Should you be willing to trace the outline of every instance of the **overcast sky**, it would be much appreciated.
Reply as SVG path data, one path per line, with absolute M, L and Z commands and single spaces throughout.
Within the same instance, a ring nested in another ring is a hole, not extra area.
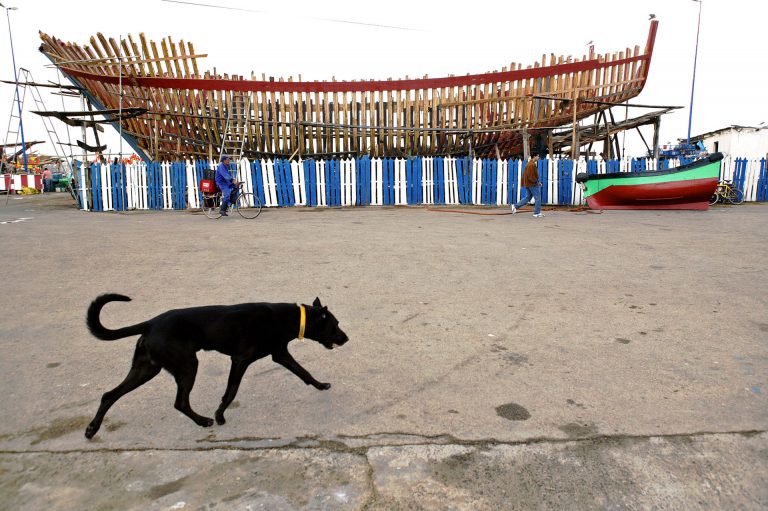
M 651 12 L 660 22 L 649 78 L 644 90 L 633 102 L 640 104 L 685 106 L 661 119 L 661 143 L 686 138 L 699 4 L 693 0 L 652 0 L 630 2 L 613 0 L 538 0 L 534 2 L 466 2 L 402 0 L 371 2 L 356 0 L 283 0 L 279 2 L 231 0 L 189 0 L 228 8 L 213 8 L 160 0 L 113 1 L 109 0 L 0 0 L 7 7 L 18 7 L 9 13 L 17 67 L 27 68 L 38 83 L 58 78 L 39 50 L 39 31 L 82 45 L 97 31 L 114 38 L 142 32 L 157 42 L 165 36 L 194 43 L 195 52 L 209 56 L 198 61 L 199 68 L 246 75 L 289 76 L 305 79 L 380 79 L 488 72 L 516 62 L 527 65 L 547 54 L 582 56 L 592 40 L 598 53 L 612 52 L 646 43 Z M 692 126 L 692 136 L 732 125 L 755 126 L 768 120 L 768 41 L 765 34 L 768 5 L 764 0 L 703 0 Z M 0 39 L 0 79 L 14 79 L 7 20 L 3 18 Z M 13 86 L 0 83 L 0 135 L 4 141 L 13 99 Z M 48 140 L 41 119 L 32 113 L 23 115 L 26 140 Z M 637 135 L 626 135 L 627 150 L 639 156 L 645 148 Z M 103 140 L 116 152 L 118 136 L 109 126 Z M 62 109 L 60 97 L 44 96 L 48 110 Z M 78 111 L 79 103 L 70 99 L 64 108 Z M 648 143 L 652 143 L 650 127 L 643 129 Z M 40 152 L 51 153 L 50 146 L 35 146 Z M 615 117 L 623 119 L 623 109 L 614 109 Z M 62 136 L 65 125 L 57 121 L 56 126 Z M 24 110 L 34 109 L 28 100 Z

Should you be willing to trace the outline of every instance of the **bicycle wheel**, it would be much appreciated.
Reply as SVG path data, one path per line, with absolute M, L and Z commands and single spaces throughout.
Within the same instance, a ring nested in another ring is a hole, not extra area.
M 740 190 L 736 188 L 731 188 L 732 192 L 733 192 L 730 198 L 731 205 L 732 204 L 740 204 L 742 203 L 744 199 L 743 192 Z
M 709 205 L 713 205 L 717 203 L 720 197 L 718 191 L 716 190 L 709 200 Z
M 221 217 L 220 206 L 220 194 L 202 194 L 201 207 L 206 216 L 211 219 L 217 219 Z
M 250 219 L 254 219 L 260 214 L 262 206 L 259 197 L 251 193 L 242 193 L 238 198 L 236 206 L 237 211 L 243 218 Z

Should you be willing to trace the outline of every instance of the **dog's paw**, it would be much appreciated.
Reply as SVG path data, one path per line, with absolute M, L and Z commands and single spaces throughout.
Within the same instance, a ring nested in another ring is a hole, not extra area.
M 226 423 L 223 413 L 217 413 L 215 417 L 216 422 L 218 425 L 222 425 Z
M 99 428 L 98 426 L 94 426 L 93 424 L 89 424 L 85 431 L 85 437 L 88 439 L 92 439 L 93 437 L 97 432 Z
M 320 383 L 315 387 L 319 390 L 327 390 L 331 388 L 331 384 L 329 383 Z
M 213 426 L 214 422 L 214 420 L 210 418 L 206 417 L 203 417 L 196 423 L 202 427 L 209 427 Z

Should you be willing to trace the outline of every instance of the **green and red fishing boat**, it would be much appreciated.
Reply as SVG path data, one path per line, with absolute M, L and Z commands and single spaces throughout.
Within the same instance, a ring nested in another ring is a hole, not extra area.
M 706 210 L 719 181 L 721 162 L 724 156 L 720 153 L 714 153 L 706 157 L 685 165 L 666 170 L 596 174 L 579 173 L 575 180 L 583 186 L 584 196 L 589 207 L 593 209 L 663 209 Z

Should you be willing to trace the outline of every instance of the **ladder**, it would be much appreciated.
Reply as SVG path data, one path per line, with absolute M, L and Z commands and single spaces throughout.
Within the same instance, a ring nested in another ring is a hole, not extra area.
M 35 86 L 33 78 L 30 72 L 24 68 L 19 68 L 17 85 L 18 97 L 14 93 L 14 100 L 11 107 L 11 114 L 9 117 L 9 123 L 4 144 L 7 148 L 10 142 L 18 147 L 21 125 L 21 114 L 24 110 L 24 103 L 26 98 L 27 88 L 29 88 L 32 99 L 35 105 L 36 110 L 41 111 L 47 111 L 43 99 L 37 86 Z M 62 148 L 62 143 L 55 129 L 51 118 L 45 116 L 41 116 L 42 121 L 52 145 L 55 156 L 60 160 L 65 159 Z M 15 125 L 17 127 L 15 132 L 12 128 L 14 125 L 14 119 L 18 120 Z M 13 142 L 10 141 L 13 136 Z
M 21 119 L 21 113 L 23 110 L 23 105 L 26 92 L 26 88 L 21 86 L 19 82 L 14 93 L 9 117 L 9 121 L 2 149 L 3 160 L 10 164 L 16 159 L 16 156 L 10 157 L 13 153 L 9 151 L 9 147 L 17 147 L 21 144 L 19 140 L 22 128 Z M 26 153 L 26 147 L 21 147 L 21 155 Z
M 251 117 L 251 95 L 247 92 L 240 92 L 236 91 L 231 94 L 233 94 L 230 108 L 227 114 L 226 123 L 222 137 L 219 156 L 227 154 L 232 162 L 238 162 L 242 157 Z

